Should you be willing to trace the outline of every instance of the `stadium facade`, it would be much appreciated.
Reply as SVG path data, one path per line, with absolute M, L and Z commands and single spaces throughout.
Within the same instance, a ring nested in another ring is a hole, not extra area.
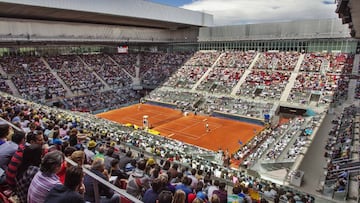
M 168 51 L 189 49 L 196 50 L 250 50 L 265 51 L 269 50 L 309 52 L 337 51 L 349 53 L 354 53 L 359 46 L 358 41 L 351 38 L 348 27 L 342 24 L 340 19 L 327 19 L 307 20 L 286 22 L 223 26 L 213 26 L 213 16 L 206 14 L 140 0 L 132 1 L 128 0 L 121 1 L 109 0 L 100 2 L 96 1 L 33 1 L 20 0 L 16 1 L 0 1 L 1 15 L 0 22 L 1 28 L 0 32 L 1 52 L 16 52 L 36 49 L 37 53 L 48 52 L 82 52 L 111 50 L 115 51 L 118 45 L 130 45 L 129 49 L 134 51 L 149 50 L 164 50 Z

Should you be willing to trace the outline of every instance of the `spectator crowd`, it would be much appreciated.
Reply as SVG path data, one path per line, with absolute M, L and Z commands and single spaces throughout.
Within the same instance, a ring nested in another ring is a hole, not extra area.
M 283 187 L 210 162 L 200 157 L 202 153 L 209 154 L 201 149 L 173 140 L 165 140 L 149 134 L 143 131 L 135 131 L 89 115 L 53 109 L 7 96 L 1 96 L 1 117 L 8 122 L 0 122 L 1 133 L 0 138 L 0 166 L 5 172 L 0 181 L 15 189 L 12 194 L 16 196 L 20 202 L 61 202 L 65 200 L 71 202 L 95 202 L 95 193 L 99 193 L 103 202 L 119 202 L 120 196 L 104 185 L 99 184 L 98 191 L 94 191 L 94 180 L 79 167 L 73 166 L 65 161 L 64 156 L 88 169 L 99 177 L 106 180 L 144 202 L 202 202 L 226 202 L 230 199 L 250 202 L 266 198 L 290 201 L 313 202 L 313 197 Z M 236 179 L 234 187 L 228 188 L 227 181 Z M 18 127 L 10 127 L 9 122 Z

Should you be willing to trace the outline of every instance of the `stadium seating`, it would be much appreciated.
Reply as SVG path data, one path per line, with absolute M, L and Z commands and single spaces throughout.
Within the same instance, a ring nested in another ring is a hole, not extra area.
M 266 69 L 275 70 L 288 71 L 292 71 L 294 70 L 297 63 L 299 57 L 299 53 L 297 52 L 289 53 L 291 52 L 266 52 L 264 53 L 260 53 L 259 57 L 256 62 L 253 68 L 256 69 Z
M 289 123 L 282 126 L 285 130 L 279 135 L 277 135 L 276 142 L 271 144 L 274 146 L 269 145 L 271 146 L 270 147 L 266 155 L 265 160 L 277 160 L 292 140 L 296 140 L 298 136 L 299 135 L 296 134 L 301 133 L 300 129 L 305 120 L 302 118 L 295 118 L 297 119 L 290 120 L 290 122 Z M 288 151 L 294 152 L 290 154 L 289 153 L 287 159 L 292 159 L 297 156 L 300 152 L 299 148 L 298 151 L 295 151 L 295 146 L 293 149 Z
M 329 59 L 329 55 L 326 53 L 306 53 L 303 61 L 300 67 L 300 71 L 309 72 L 320 72 L 320 71 L 324 73 L 328 68 L 330 64 Z
M 360 99 L 360 80 L 357 80 L 355 92 L 355 99 Z
M 221 53 L 216 51 L 207 51 L 209 52 L 198 51 L 188 60 L 186 61 L 185 65 L 188 66 L 198 66 L 211 67 L 215 62 L 217 60 Z
M 179 67 L 180 66 L 174 65 L 164 64 L 160 64 L 156 66 L 151 68 L 143 74 L 142 80 L 142 84 L 145 86 L 156 87 L 160 85 L 165 81 L 175 72 L 176 72 Z
M 246 77 L 245 81 L 240 88 L 236 94 L 239 95 L 252 98 L 258 97 L 265 100 L 279 100 L 283 91 L 284 91 L 286 85 L 291 74 L 290 72 L 283 72 L 263 70 L 252 70 L 250 74 Z
M 116 64 L 110 59 L 108 55 L 102 54 L 91 54 L 87 55 L 82 55 L 80 56 L 85 62 L 91 68 L 110 86 L 114 88 L 117 87 L 122 87 L 130 85 L 132 82 L 131 78 Z
M 121 68 L 123 68 L 130 74 L 134 77 L 136 76 L 135 70 L 135 66 L 137 61 L 137 54 L 133 54 L 129 53 L 131 54 L 109 54 L 109 56 L 113 59 L 119 64 Z
M 88 93 L 92 91 L 98 91 L 105 87 L 98 78 L 93 74 L 91 69 L 88 69 L 91 67 L 86 66 L 80 57 L 76 55 L 62 55 L 58 56 L 47 57 L 46 59 L 51 69 L 56 70 L 58 75 L 65 83 L 70 89 L 74 94 Z
M 217 67 L 230 68 L 240 68 L 245 69 L 249 68 L 250 64 L 251 64 L 255 57 L 257 52 L 252 52 L 232 51 L 228 51 L 221 55 L 221 56 L 217 64 L 216 65 Z
M 344 200 L 347 196 L 349 188 L 350 177 L 354 177 L 353 173 L 360 171 L 360 162 L 357 160 L 352 158 L 352 145 L 354 138 L 355 120 L 357 113 L 360 109 L 354 105 L 344 108 L 344 110 L 337 120 L 333 120 L 334 126 L 330 132 L 328 142 L 325 148 L 327 151 L 325 154 L 328 160 L 327 168 L 325 172 L 325 181 L 323 191 L 324 195 L 328 195 L 340 200 Z
M 158 101 L 172 104 L 178 108 L 178 109 L 185 110 L 194 111 L 196 107 L 194 107 L 197 101 L 201 100 L 204 96 L 198 93 L 188 92 L 177 91 L 175 90 L 169 90 L 157 89 L 153 91 L 152 91 L 147 98 L 150 100 L 154 101 Z
M 253 98 L 272 101 L 280 99 L 290 78 L 291 74 L 297 74 L 296 80 L 286 101 L 293 103 L 323 105 L 347 97 L 349 77 L 342 74 L 348 74 L 352 68 L 354 55 L 339 53 L 306 53 L 298 74 L 293 72 L 300 56 L 299 52 L 255 52 L 227 51 L 223 52 L 215 51 L 199 51 L 195 52 L 163 53 L 159 52 L 146 52 L 123 54 L 94 54 L 45 56 L 43 60 L 49 64 L 49 70 L 43 62 L 40 57 L 31 56 L 19 57 L 4 57 L 0 58 L 0 65 L 12 80 L 22 96 L 24 92 L 32 92 L 34 96 L 26 98 L 40 100 L 47 90 L 48 98 L 64 97 L 66 90 L 49 71 L 54 71 L 65 83 L 76 97 L 85 94 L 95 94 L 102 91 L 116 88 L 123 88 L 131 86 L 136 75 L 135 66 L 139 66 L 139 79 L 144 87 L 154 88 L 160 85 L 169 88 L 176 88 L 193 89 L 196 83 L 196 89 L 207 95 L 229 95 L 240 81 L 245 79 L 236 93 L 237 98 Z M 244 76 L 245 71 L 249 68 L 256 55 L 259 55 L 248 75 Z M 103 82 L 110 88 L 108 89 Z M 40 88 L 33 87 L 35 85 Z
M 108 110 L 121 107 L 125 104 L 131 103 L 137 101 L 139 101 L 140 97 L 136 92 L 130 89 L 120 89 L 116 90 L 112 90 L 101 92 L 96 92 L 89 94 L 67 98 L 63 99 L 66 106 L 70 109 L 74 111 L 87 112 L 92 112 L 98 110 L 103 110 L 107 109 Z
M 11 88 L 7 85 L 5 80 L 1 78 L 0 79 L 0 90 L 1 92 L 5 92 L 10 94 L 13 92 L 9 89 Z
M 37 73 L 26 75 L 20 75 L 12 76 L 12 80 L 17 88 L 20 94 L 25 98 L 32 100 L 38 100 L 42 99 L 45 100 L 45 95 L 50 95 L 50 98 L 57 97 L 64 97 L 65 95 L 65 90 L 63 87 L 51 73 L 47 73 L 45 72 L 43 73 Z
M 5 57 L 5 56 L 0 58 L 0 64 L 4 71 L 8 74 L 13 75 L 13 74 L 20 75 L 26 73 L 24 74 L 29 74 L 40 73 L 49 72 L 49 69 L 46 68 L 45 64 L 41 61 L 39 57 L 33 56 L 17 56 L 11 57 L 9 56 Z
M 288 101 L 297 103 L 306 104 L 310 102 L 312 94 L 317 95 L 320 97 L 319 101 L 314 101 L 320 104 L 328 103 L 332 101 L 332 97 L 335 91 L 338 87 L 338 80 L 341 76 L 333 74 L 327 74 L 325 75 L 317 73 L 300 73 L 297 77 L 294 85 L 288 98 Z
M 163 85 L 163 86 L 177 88 L 192 89 L 195 84 L 204 74 L 208 69 L 209 68 L 197 66 L 181 66 L 183 67 L 179 68 L 177 72 L 171 76 L 169 78 Z
M 327 71 L 328 73 L 347 74 L 351 74 L 353 66 L 353 62 L 354 58 L 353 55 L 344 53 L 337 53 L 339 54 L 334 54 L 330 55 L 330 63 L 329 67 Z
M 51 69 L 55 70 L 56 71 L 65 71 L 69 69 L 74 70 L 80 70 L 84 69 L 85 65 L 80 60 L 77 55 L 58 55 L 54 56 L 51 56 L 45 57 L 45 59 L 49 65 Z
M 206 100 L 201 108 L 202 109 L 207 113 L 211 113 L 212 112 L 217 111 L 228 114 L 239 115 L 243 115 L 248 117 L 257 118 L 262 118 L 264 114 L 265 114 L 269 113 L 274 104 L 264 102 L 256 101 L 252 101 L 244 99 L 238 98 L 237 99 L 230 97 L 225 97 L 207 96 Z
M 190 58 L 193 53 L 191 52 L 180 52 L 176 54 L 172 53 L 168 53 L 162 56 L 159 59 L 155 60 L 157 64 L 154 64 L 148 63 L 144 65 L 148 68 L 141 70 L 142 76 L 142 84 L 145 86 L 155 87 L 161 84 L 165 81 L 183 65 L 188 58 Z
M 63 87 L 50 72 L 50 71 L 39 57 L 31 56 L 25 56 L 21 57 L 4 57 L 0 59 L 1 66 L 11 79 L 21 95 L 25 98 L 37 101 L 55 97 L 61 97 L 65 96 L 65 90 Z
M 147 167 L 159 167 L 165 173 L 168 169 L 162 169 L 163 165 L 158 165 L 159 159 L 168 160 L 173 160 L 173 164 L 177 162 L 180 166 L 178 173 L 183 172 L 186 177 L 192 168 L 196 170 L 196 176 L 205 178 L 203 180 L 215 178 L 223 182 L 229 183 L 236 178 L 235 184 L 242 184 L 244 188 L 244 195 L 259 201 L 260 197 L 267 198 L 274 201 L 278 199 L 286 200 L 293 199 L 300 199 L 305 202 L 314 202 L 314 198 L 307 194 L 300 193 L 289 188 L 277 185 L 273 183 L 256 178 L 239 171 L 224 167 L 201 157 L 203 155 L 207 156 L 212 152 L 193 146 L 187 145 L 179 141 L 164 139 L 149 134 L 144 131 L 139 131 L 123 126 L 115 125 L 111 122 L 97 118 L 91 115 L 64 111 L 57 109 L 53 109 L 40 105 L 22 100 L 16 99 L 7 95 L 3 95 L 0 100 L 2 102 L 11 104 L 13 109 L 20 104 L 24 106 L 24 110 L 27 110 L 27 106 L 31 106 L 29 113 L 32 116 L 20 118 L 20 122 L 28 121 L 33 123 L 33 118 L 37 118 L 37 115 L 45 115 L 41 118 L 44 124 L 43 128 L 37 128 L 46 132 L 49 128 L 51 123 L 58 124 L 62 123 L 70 126 L 70 129 L 77 128 L 78 138 L 86 136 L 85 140 L 79 140 L 80 144 L 75 146 L 86 150 L 90 140 L 99 144 L 95 156 L 104 156 L 106 160 L 107 154 L 102 154 L 105 147 L 113 146 L 117 151 L 115 155 L 122 160 L 129 147 L 135 152 L 136 150 L 140 159 L 145 159 L 145 163 L 151 163 L 155 164 Z M 174 176 L 168 176 L 168 180 L 173 184 L 180 184 L 179 180 Z M 155 172 L 151 172 L 148 176 L 150 181 L 156 179 Z M 160 157 L 156 162 L 150 162 L 150 157 Z M 269 190 L 273 190 L 275 195 L 269 197 L 267 193 Z M 146 199 L 146 195 L 140 197 Z M 128 171 L 129 175 L 133 172 Z M 49 149 L 53 148 L 51 145 Z
M 215 68 L 210 71 L 210 72 L 197 88 L 199 90 L 214 93 L 229 94 L 231 91 L 239 81 L 244 71 L 243 69 L 225 68 Z
M 125 69 L 125 70 L 135 78 L 136 74 L 135 67 L 138 67 L 140 71 L 140 77 L 150 69 L 159 64 L 163 63 L 166 57 L 164 53 L 160 52 L 142 52 L 140 53 L 118 54 L 109 54 L 109 56 L 115 60 L 120 67 Z

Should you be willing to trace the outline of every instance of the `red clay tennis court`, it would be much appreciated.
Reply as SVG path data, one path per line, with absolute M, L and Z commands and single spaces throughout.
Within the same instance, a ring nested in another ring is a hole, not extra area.
M 240 148 L 239 140 L 244 144 L 251 140 L 255 135 L 255 133 L 260 131 L 265 127 L 257 125 L 228 119 L 190 114 L 186 116 L 180 111 L 155 105 L 145 104 L 138 104 L 103 113 L 96 115 L 99 117 L 114 121 L 123 124 L 134 124 L 138 126 L 143 126 L 143 116 L 147 115 L 149 124 L 153 130 L 160 132 L 160 136 L 162 136 L 174 139 L 215 151 L 220 149 L 225 150 L 227 149 L 231 154 L 235 152 Z M 206 129 L 206 123 L 208 123 L 208 133 Z

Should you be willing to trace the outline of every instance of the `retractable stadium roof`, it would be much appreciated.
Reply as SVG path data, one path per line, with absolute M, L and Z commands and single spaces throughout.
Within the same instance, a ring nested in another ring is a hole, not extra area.
M 58 21 L 92 23 L 99 24 L 120 25 L 144 27 L 155 28 L 169 29 L 173 30 L 185 28 L 211 26 L 213 23 L 213 16 L 205 13 L 188 10 L 140 0 L 65 0 L 0 0 L 0 17 L 23 19 L 48 20 Z

